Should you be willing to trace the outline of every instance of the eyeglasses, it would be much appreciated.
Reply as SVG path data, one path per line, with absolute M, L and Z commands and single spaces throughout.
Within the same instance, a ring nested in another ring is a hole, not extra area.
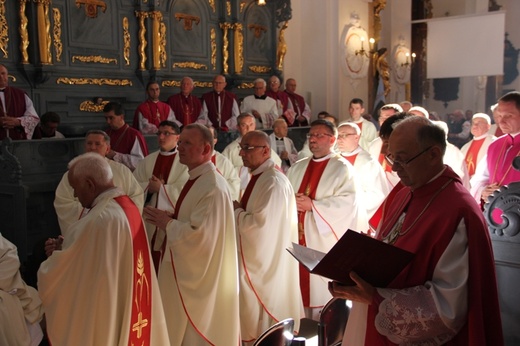
M 392 158 L 391 154 L 386 155 L 385 158 L 390 165 L 392 166 L 396 164 L 400 166 L 405 167 L 411 163 L 414 160 L 424 153 L 431 149 L 434 146 L 430 146 L 428 147 L 417 154 L 411 158 L 405 161 L 395 160 Z
M 314 137 L 315 138 L 321 139 L 322 138 L 325 136 L 329 137 L 333 137 L 333 135 L 325 133 L 309 133 L 305 136 L 309 139 Z
M 159 136 L 164 135 L 166 137 L 168 137 L 172 135 L 178 135 L 177 133 L 165 131 L 159 131 L 155 134 L 159 137 Z
M 349 133 L 347 134 L 338 134 L 338 139 L 345 139 L 349 137 L 347 136 L 354 136 L 358 134 L 354 133 Z
M 240 145 L 240 150 L 247 151 L 251 151 L 257 148 L 264 148 L 267 146 L 256 146 Z

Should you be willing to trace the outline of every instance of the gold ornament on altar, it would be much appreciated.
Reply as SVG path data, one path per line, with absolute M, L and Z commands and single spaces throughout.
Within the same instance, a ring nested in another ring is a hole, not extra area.
M 103 13 L 106 12 L 107 6 L 105 2 L 101 0 L 76 0 L 75 3 L 78 8 L 80 8 L 82 4 L 83 5 L 85 6 L 85 14 L 90 18 L 96 18 L 98 14 L 98 7 L 100 7 Z

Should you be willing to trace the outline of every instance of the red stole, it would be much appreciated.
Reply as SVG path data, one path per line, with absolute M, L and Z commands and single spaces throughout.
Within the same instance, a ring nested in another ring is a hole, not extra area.
M 353 165 L 354 165 L 356 159 L 358 154 L 354 154 L 356 155 L 346 156 L 342 155 L 343 159 L 344 158 Z
M 184 126 L 195 122 L 200 114 L 202 108 L 200 100 L 196 97 L 190 94 L 188 97 L 186 97 L 181 93 L 168 97 L 168 103 L 173 111 L 178 121 L 181 121 Z
M 169 155 L 163 155 L 159 153 L 155 162 L 153 173 L 154 176 L 166 182 L 168 180 L 169 176 L 174 160 L 176 156 L 176 153 Z
M 143 222 L 139 210 L 128 196 L 124 195 L 114 198 L 114 199 L 124 211 L 129 223 L 132 237 L 133 255 L 133 284 L 131 306 L 131 314 L 128 345 L 150 345 L 151 339 L 152 313 L 152 302 L 153 300 L 151 287 L 152 285 L 150 251 Z
M 287 111 L 288 107 L 289 99 L 288 94 L 280 91 L 276 92 L 275 92 L 271 90 L 267 90 L 266 93 L 266 95 L 272 98 L 276 101 L 280 101 L 281 104 L 283 109 L 283 112 Z
M 375 231 L 376 231 L 381 221 L 385 216 L 386 212 L 392 205 L 394 199 L 396 195 L 404 186 L 400 180 L 394 187 L 383 202 L 372 216 L 369 221 L 369 235 L 375 235 Z
M 467 322 L 456 336 L 445 345 L 503 345 L 493 256 L 487 226 L 482 213 L 472 197 L 462 185 L 460 178 L 447 166 L 439 178 L 413 191 L 406 187 L 397 192 L 393 201 L 388 207 L 388 212 L 383 215 L 381 230 L 378 235 L 379 240 L 390 231 L 405 208 L 408 208 L 402 228 L 403 235 L 397 238 L 393 245 L 417 254 L 412 261 L 390 284 L 388 288 L 402 289 L 422 285 L 431 279 L 439 259 L 452 239 L 459 223 L 463 218 L 467 231 L 469 255 L 468 294 L 468 313 Z M 377 332 L 374 321 L 380 305 L 375 303 L 368 306 L 367 328 L 365 345 L 393 345 L 388 339 Z M 446 209 L 446 201 L 450 201 L 450 207 Z M 411 203 L 407 203 L 407 198 L 411 198 Z M 427 211 L 421 214 L 427 206 Z
M 355 124 L 360 128 L 358 129 L 362 130 L 363 125 L 363 121 L 360 122 Z
M 232 93 L 224 90 L 219 94 L 213 91 L 202 95 L 202 98 L 206 105 L 208 112 L 208 117 L 212 124 L 215 129 L 221 129 L 225 131 L 229 130 L 226 125 L 226 121 L 232 117 L 232 112 L 234 101 L 236 100 L 236 96 Z M 219 123 L 218 105 L 218 101 L 219 97 L 221 108 L 220 121 Z
M 499 127 L 497 123 L 496 130 L 494 136 L 498 138 L 499 137 L 503 136 L 504 134 L 500 127 Z
M 212 156 L 210 160 L 211 160 L 211 161 L 215 167 L 218 173 L 222 175 L 222 173 L 218 168 L 216 164 L 216 154 L 212 155 Z
M 378 160 L 379 162 L 383 168 L 385 172 L 392 172 L 392 166 L 389 164 L 388 163 L 385 158 L 385 155 L 381 154 L 379 154 Z
M 4 89 L 5 106 L 6 114 L 0 104 L 0 116 L 5 116 L 14 117 L 18 118 L 23 116 L 25 112 L 26 108 L 25 99 L 25 92 L 17 88 L 9 87 L 9 86 Z M 27 139 L 25 131 L 22 125 L 8 130 L 9 136 L 11 139 L 16 140 Z M 1 127 L 0 132 L 0 140 L 4 139 L 7 135 L 7 130 Z
M 302 193 L 314 200 L 321 177 L 330 159 L 328 159 L 318 162 L 311 159 L 309 163 L 297 193 Z M 304 307 L 310 307 L 310 273 L 301 265 L 299 266 L 300 278 L 300 286 Z M 298 214 L 298 224 L 299 244 L 305 246 L 306 246 L 306 241 L 305 237 L 304 224 L 306 212 L 301 210 Z
M 520 181 L 520 172 L 519 172 L 512 168 L 513 159 L 520 154 L 520 137 L 513 137 L 507 134 L 494 141 L 489 147 L 487 153 L 487 161 L 490 178 L 489 179 L 489 184 L 497 183 L 501 186 L 506 185 L 512 182 Z
M 135 112 L 133 124 L 134 128 L 139 130 L 139 120 L 138 113 L 141 113 L 143 117 L 147 119 L 149 123 L 155 125 L 157 128 L 161 122 L 165 120 L 168 120 L 168 116 L 171 109 L 169 105 L 165 103 L 160 101 L 156 102 L 150 101 L 152 100 L 147 100 L 138 106 Z
M 243 209 L 246 209 L 247 205 L 249 199 L 253 189 L 256 182 L 263 172 L 255 175 L 252 175 L 250 180 L 247 186 L 241 199 L 241 204 Z
M 133 147 L 136 139 L 138 140 L 141 147 L 144 156 L 148 156 L 148 151 L 146 143 L 143 137 L 139 131 L 130 127 L 127 123 L 117 130 L 109 129 L 106 131 L 110 138 L 110 143 L 112 150 L 124 154 L 130 154 Z
M 475 172 L 476 166 L 478 162 L 478 155 L 481 148 L 486 138 L 484 136 L 484 138 L 477 140 L 473 140 L 471 143 L 466 155 L 465 160 L 467 165 L 468 171 L 469 176 L 473 176 Z

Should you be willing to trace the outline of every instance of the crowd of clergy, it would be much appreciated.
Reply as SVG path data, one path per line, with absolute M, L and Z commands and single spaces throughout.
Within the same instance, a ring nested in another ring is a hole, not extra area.
M 355 98 L 349 102 L 349 114 L 343 122 L 323 111 L 314 119 L 306 99 L 296 93 L 296 80 L 288 78 L 282 91 L 278 77 L 254 80 L 254 93 L 241 100 L 227 90 L 225 76 L 219 75 L 213 79 L 213 90 L 198 97 L 192 94 L 195 85 L 190 77 L 182 78 L 180 92 L 161 102 L 159 82 L 150 82 L 146 88 L 147 100 L 137 107 L 132 125 L 125 122 L 124 106 L 113 101 L 106 104 L 103 111 L 108 129 L 89 131 L 85 137 L 85 154 L 71 161 L 56 190 L 54 204 L 62 235 L 46 242 L 47 260 L 43 262 L 38 273 L 38 291 L 26 285 L 20 276 L 15 247 L 0 235 L 0 295 L 15 301 L 0 306 L 0 324 L 0 345 L 37 345 L 44 337 L 53 345 L 252 345 L 265 329 L 286 318 L 294 318 L 297 333 L 302 317 L 318 320 L 322 307 L 334 296 L 357 300 L 325 278 L 310 274 L 286 251 L 294 243 L 327 253 L 349 228 L 376 238 L 385 222 L 385 201 L 392 200 L 404 186 L 412 186 L 395 167 L 406 167 L 432 149 L 433 145 L 407 158 L 394 149 L 401 144 L 396 140 L 409 134 L 397 130 L 400 122 L 421 117 L 420 122 L 406 125 L 413 129 L 433 125 L 444 137 L 440 166 L 451 182 L 455 180 L 463 187 L 460 193 L 471 195 L 476 212 L 502 186 L 520 179 L 520 172 L 510 168 L 514 158 L 520 154 L 520 141 L 514 141 L 520 130 L 520 93 L 513 92 L 501 97 L 489 114 L 455 111 L 444 121 L 424 108 L 407 102 L 383 105 L 375 118 L 367 115 L 363 100 Z M 450 316 L 452 295 L 434 292 L 428 307 L 437 318 L 416 317 L 438 334 L 416 332 L 425 339 L 406 338 L 405 333 L 370 327 L 371 310 L 361 314 L 359 328 L 367 338 L 354 337 L 351 344 L 368 344 L 370 332 L 386 335 L 385 344 L 408 342 L 448 342 L 468 328 L 464 318 Z M 33 115 L 20 115 L 17 124 L 2 126 L 4 137 L 19 132 L 30 140 L 36 126 Z M 304 147 L 298 151 L 288 135 L 289 128 L 303 126 L 309 129 Z M 214 149 L 219 132 L 236 130 L 239 136 L 220 153 Z M 156 134 L 159 150 L 149 154 L 143 134 Z M 453 314 L 470 315 L 467 307 L 455 306 Z M 440 261 L 427 270 L 441 271 L 446 264 Z M 416 222 L 435 199 L 436 193 L 416 218 Z M 365 282 L 354 274 L 354 281 L 362 288 Z M 382 300 L 393 299 L 378 291 Z M 0 93 L 0 101 L 6 104 L 4 93 Z

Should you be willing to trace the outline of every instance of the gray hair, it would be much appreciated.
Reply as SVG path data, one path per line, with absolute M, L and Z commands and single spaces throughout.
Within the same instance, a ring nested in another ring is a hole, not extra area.
M 86 133 L 85 138 L 85 139 L 90 135 L 102 135 L 106 143 L 110 144 L 110 137 L 105 131 L 99 130 L 90 130 Z
M 258 78 L 254 80 L 254 84 L 261 83 L 262 83 L 262 84 L 265 88 L 267 85 L 267 84 L 265 80 L 261 78 Z
M 77 179 L 83 180 L 87 178 L 90 178 L 101 185 L 109 184 L 113 178 L 113 174 L 109 164 L 106 159 L 97 153 L 90 152 L 78 156 L 69 162 L 68 167 L 73 177 Z

